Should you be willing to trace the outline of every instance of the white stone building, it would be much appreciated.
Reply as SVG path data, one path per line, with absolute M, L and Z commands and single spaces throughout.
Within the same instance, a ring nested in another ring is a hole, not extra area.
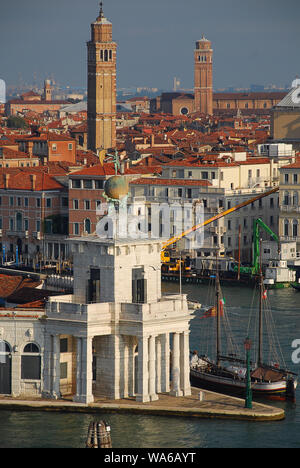
M 54 398 L 68 395 L 78 402 L 89 403 L 99 396 L 114 399 L 132 397 L 141 402 L 156 400 L 161 392 L 170 392 L 176 396 L 190 395 L 189 364 L 189 327 L 191 316 L 185 294 L 163 296 L 161 292 L 161 266 L 160 262 L 161 240 L 124 240 L 101 239 L 97 236 L 87 236 L 70 240 L 74 257 L 74 295 L 50 297 L 45 309 L 1 309 L 0 314 L 1 345 L 0 350 L 0 393 L 15 396 L 40 396 Z

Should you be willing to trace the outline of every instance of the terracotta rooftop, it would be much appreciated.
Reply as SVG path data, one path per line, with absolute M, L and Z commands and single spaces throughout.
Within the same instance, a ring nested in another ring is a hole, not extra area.
M 58 182 L 50 175 L 35 168 L 0 168 L 0 189 L 5 189 L 5 178 L 7 181 L 7 189 L 14 190 L 33 190 L 33 185 L 32 176 L 35 175 L 34 191 L 63 190 L 66 188 Z

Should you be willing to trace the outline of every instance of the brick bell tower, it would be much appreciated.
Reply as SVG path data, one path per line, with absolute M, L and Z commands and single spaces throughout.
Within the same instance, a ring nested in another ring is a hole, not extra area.
M 213 113 L 213 51 L 211 47 L 211 42 L 202 35 L 202 39 L 196 42 L 196 48 L 194 52 L 194 111 L 212 115 Z
M 95 22 L 91 24 L 91 40 L 87 43 L 88 55 L 88 104 L 87 109 L 88 131 L 88 149 L 92 150 L 114 148 L 116 145 L 116 54 L 117 44 L 112 41 L 112 24 L 103 15 L 102 1 L 100 4 L 100 12 Z

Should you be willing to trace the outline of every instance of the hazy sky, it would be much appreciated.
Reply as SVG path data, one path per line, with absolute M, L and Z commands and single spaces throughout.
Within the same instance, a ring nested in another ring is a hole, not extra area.
M 299 53 L 300 49 L 300 0 L 118 0 L 104 0 L 104 14 L 113 23 L 113 39 L 118 43 L 118 70 L 117 87 L 145 86 L 172 89 L 174 76 L 180 78 L 183 87 L 193 88 L 193 53 L 195 41 L 201 38 L 202 33 L 213 42 L 214 54 L 214 85 L 215 89 L 231 86 L 248 86 L 253 83 L 288 85 L 300 71 Z M 6 81 L 7 85 L 20 83 L 20 77 L 26 82 L 32 83 L 35 72 L 39 81 L 51 75 L 62 85 L 86 86 L 86 43 L 90 38 L 90 24 L 98 15 L 100 3 L 94 0 L 1 0 L 0 9 L 0 77 Z

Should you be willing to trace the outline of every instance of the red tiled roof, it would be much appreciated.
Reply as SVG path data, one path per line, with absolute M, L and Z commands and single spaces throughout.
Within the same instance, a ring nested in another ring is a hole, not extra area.
M 0 189 L 4 189 L 5 185 L 4 178 L 6 174 L 9 175 L 8 182 L 8 189 L 17 190 L 32 190 L 32 175 L 35 175 L 35 191 L 61 190 L 65 190 L 65 187 L 54 179 L 51 175 L 41 171 L 37 168 L 0 168 Z
M 36 287 L 42 283 L 39 281 L 34 281 L 28 278 L 24 278 L 23 276 L 16 276 L 10 275 L 0 274 L 0 297 L 3 298 L 7 298 L 20 289 L 26 287 Z

